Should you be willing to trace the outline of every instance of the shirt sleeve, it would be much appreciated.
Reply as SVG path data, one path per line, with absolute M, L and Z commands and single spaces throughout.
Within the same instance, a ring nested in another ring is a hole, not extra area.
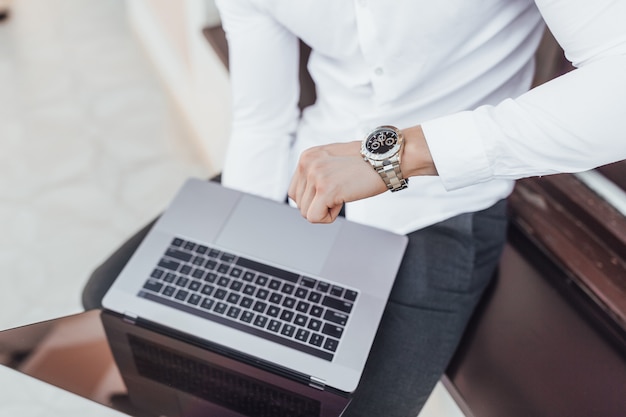
M 564 75 L 531 90 L 518 98 L 508 99 L 495 106 L 482 106 L 473 111 L 461 112 L 426 122 L 422 126 L 437 169 L 446 189 L 451 190 L 494 179 L 513 179 L 564 172 L 578 172 L 626 158 L 626 24 L 626 2 L 622 0 L 535 0 L 546 23 L 576 69 Z
M 289 154 L 299 119 L 299 111 L 297 104 L 299 93 L 298 68 L 299 45 L 296 37 L 252 0 L 216 0 L 229 46 L 229 64 L 232 95 L 232 128 L 222 174 L 222 183 L 226 186 L 281 201 L 286 198 L 289 178 Z

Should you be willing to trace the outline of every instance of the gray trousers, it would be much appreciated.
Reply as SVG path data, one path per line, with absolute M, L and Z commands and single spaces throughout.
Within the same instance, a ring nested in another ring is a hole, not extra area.
M 505 240 L 507 222 L 505 200 L 481 212 L 463 214 L 409 234 L 409 244 L 382 321 L 368 360 L 363 378 L 344 417 L 416 417 L 453 356 L 468 321 L 496 268 Z M 92 274 L 83 291 L 83 304 L 86 309 L 101 307 L 101 299 L 149 229 L 149 224 L 124 244 Z

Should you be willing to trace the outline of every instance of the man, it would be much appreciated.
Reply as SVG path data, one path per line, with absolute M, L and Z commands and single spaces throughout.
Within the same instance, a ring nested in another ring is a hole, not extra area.
M 505 240 L 505 202 L 516 178 L 584 170 L 626 157 L 623 123 L 626 106 L 626 2 L 618 0 L 496 0 L 435 2 L 422 0 L 216 0 L 228 38 L 233 99 L 233 126 L 222 178 L 224 185 L 282 201 L 288 196 L 310 222 L 332 222 L 345 202 L 346 218 L 409 235 L 409 244 L 362 379 L 345 416 L 416 416 L 449 362 L 475 306 L 492 275 Z M 577 70 L 528 92 L 534 72 L 533 56 L 544 29 L 544 19 Z M 298 47 L 300 39 L 312 48 L 308 68 L 316 85 L 317 102 L 299 112 Z M 141 238 L 139 233 L 93 276 L 112 279 L 109 271 L 119 270 Z M 84 292 L 103 294 L 108 279 L 93 278 Z M 377 242 L 372 242 L 372 262 L 376 261 Z
M 626 142 L 620 129 L 626 104 L 626 34 L 622 22 L 626 15 L 625 1 L 522 0 L 448 1 L 441 2 L 365 0 L 217 0 L 228 39 L 233 100 L 233 129 L 223 175 L 224 185 L 283 201 L 287 192 L 304 217 L 313 222 L 332 222 L 345 204 L 347 218 L 409 235 L 410 243 L 363 378 L 346 416 L 415 416 L 448 363 L 474 307 L 496 266 L 504 239 L 506 225 L 504 203 L 516 178 L 585 170 L 626 157 Z M 544 29 L 544 19 L 577 69 L 528 93 L 534 71 L 533 56 Z M 317 102 L 300 113 L 297 104 L 299 89 L 297 73 L 298 38 L 312 48 L 308 68 L 316 85 Z M 372 257 L 375 262 L 376 242 L 372 242 Z

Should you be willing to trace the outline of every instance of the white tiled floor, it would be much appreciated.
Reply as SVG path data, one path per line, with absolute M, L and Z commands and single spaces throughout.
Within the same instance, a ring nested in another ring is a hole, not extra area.
M 124 239 L 159 212 L 187 176 L 207 177 L 212 170 L 196 157 L 185 127 L 126 21 L 123 0 L 16 0 L 10 20 L 0 24 L 0 269 L 0 329 L 80 311 L 80 289 L 91 270 Z
M 80 294 L 82 286 L 93 268 L 126 238 L 160 212 L 187 176 L 206 177 L 215 172 L 194 153 L 192 140 L 151 64 L 135 38 L 125 18 L 124 0 L 15 0 L 10 20 L 0 24 L 0 271 L 0 330 L 81 311 Z M 420 417 L 462 416 L 440 384 Z M 45 415 L 29 413 L 19 415 Z

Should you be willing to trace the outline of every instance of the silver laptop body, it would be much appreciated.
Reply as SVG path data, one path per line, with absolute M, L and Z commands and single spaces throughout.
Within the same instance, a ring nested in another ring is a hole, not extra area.
M 309 380 L 311 384 L 350 393 L 356 389 L 381 318 L 407 243 L 407 237 L 340 219 L 329 225 L 309 224 L 297 210 L 287 205 L 236 191 L 203 180 L 189 179 L 138 248 L 102 301 L 104 307 L 133 319 L 139 319 L 196 337 L 264 365 Z M 275 310 L 263 310 L 258 307 L 274 296 L 296 300 L 288 308 L 281 305 L 282 315 L 293 309 L 292 320 L 296 320 L 300 309 L 325 310 L 322 317 L 312 316 L 300 327 L 295 323 L 276 325 Z M 265 298 L 257 304 L 256 294 L 245 294 L 250 283 L 243 281 L 261 264 L 267 267 L 254 277 L 264 276 Z M 211 268 L 225 268 L 216 282 L 214 272 L 196 271 L 195 259 L 200 259 Z M 254 303 L 244 306 L 224 306 L 226 299 L 255 299 Z M 181 267 L 198 277 L 180 278 Z M 314 308 L 308 298 L 317 299 L 323 306 Z M 282 280 L 281 276 L 297 277 L 298 283 Z M 215 263 L 208 255 L 211 251 L 220 254 Z M 199 295 L 189 295 L 191 285 L 199 289 Z M 233 259 L 238 262 L 224 267 L 223 263 Z M 236 313 L 239 321 L 231 320 L 230 313 Z M 202 256 L 186 248 L 200 249 Z M 284 271 L 274 277 L 268 271 Z M 259 321 L 245 322 L 250 315 Z M 229 285 L 220 288 L 220 279 Z M 323 294 L 313 295 L 320 287 Z M 157 289 L 168 294 L 156 294 Z

